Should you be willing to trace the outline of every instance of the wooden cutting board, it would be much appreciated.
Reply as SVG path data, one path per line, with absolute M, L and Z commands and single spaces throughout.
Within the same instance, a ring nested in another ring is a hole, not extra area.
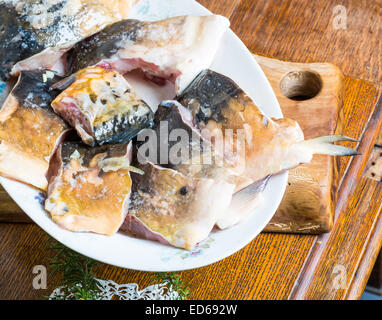
M 327 63 L 292 63 L 259 56 L 255 56 L 271 84 L 281 106 L 284 116 L 295 120 L 300 124 L 306 139 L 327 135 L 342 133 L 343 118 L 342 111 L 344 91 L 344 78 L 341 71 L 334 65 Z M 336 174 L 338 167 L 338 158 L 321 155 L 315 155 L 311 163 L 302 165 L 295 169 L 289 171 L 289 179 L 287 189 L 282 202 L 276 214 L 264 231 L 275 232 L 302 233 L 317 234 L 330 231 L 333 225 L 336 190 L 339 181 Z
M 334 65 L 323 63 L 315 63 L 305 64 L 286 62 L 260 56 L 255 56 L 270 82 L 278 99 L 283 112 L 284 116 L 297 120 L 302 128 L 306 138 L 310 138 L 328 134 L 341 133 L 341 126 L 342 122 L 341 112 L 343 101 L 343 75 Z M 337 181 L 335 173 L 337 169 L 337 163 L 332 157 L 324 156 L 315 156 L 311 163 L 290 171 L 288 186 L 283 200 L 276 214 L 265 230 L 269 232 L 318 233 L 328 232 L 333 224 L 335 197 Z M 0 221 L 15 222 L 31 222 L 27 217 L 7 195 L 4 190 L 0 188 Z

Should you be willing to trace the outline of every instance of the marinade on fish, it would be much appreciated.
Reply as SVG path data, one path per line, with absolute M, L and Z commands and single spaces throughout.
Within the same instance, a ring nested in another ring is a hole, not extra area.
M 54 90 L 49 90 L 50 86 L 59 79 L 55 74 L 49 71 L 45 72 L 39 71 L 25 71 L 20 74 L 19 79 L 17 83 L 7 98 L 0 110 L 0 175 L 23 182 L 43 190 L 47 190 L 47 182 L 46 175 L 48 168 L 50 159 L 57 147 L 70 129 L 66 123 L 57 115 L 53 111 L 50 105 L 53 100 L 59 93 Z
M 84 142 L 90 146 L 114 143 L 124 143 L 128 142 L 136 136 L 141 130 L 152 126 L 153 122 L 154 114 L 148 105 L 141 99 L 123 76 L 114 71 L 110 71 L 99 67 L 89 67 L 78 72 L 78 73 L 63 81 L 63 85 L 70 81 L 73 83 L 53 101 L 52 106 L 55 112 L 60 115 L 77 130 L 77 132 Z
M 195 76 L 202 70 L 209 67 L 217 50 L 223 35 L 229 26 L 229 21 L 224 17 L 216 15 L 208 16 L 181 16 L 153 22 L 147 22 L 135 20 L 127 20 L 121 21 L 107 27 L 98 33 L 88 38 L 74 46 L 69 55 L 72 66 L 74 72 L 91 65 L 98 65 L 115 70 L 123 74 L 134 69 L 142 69 L 149 78 L 158 83 L 169 80 L 175 83 L 177 92 L 181 90 L 190 83 Z
M 75 232 L 91 232 L 110 236 L 116 233 L 123 222 L 127 212 L 131 190 L 130 166 L 131 156 L 131 144 L 108 145 L 92 148 L 80 143 L 64 142 L 58 149 L 51 161 L 48 175 L 49 183 L 48 197 L 45 203 L 45 209 L 51 214 L 53 221 L 63 228 Z
M 222 211 L 227 209 L 231 201 L 230 197 L 221 197 L 226 194 L 232 195 L 235 186 L 222 181 L 205 178 L 191 178 L 171 169 L 161 167 L 150 163 L 135 165 L 145 172 L 141 175 L 134 174 L 131 200 L 125 222 L 121 228 L 122 232 L 130 232 L 142 238 L 152 240 L 190 250 L 199 242 L 205 239 L 209 235 Z
M 0 0 L 0 63 L 2 67 L 0 71 L 0 79 L 5 80 L 11 75 L 16 75 L 23 70 L 31 70 L 43 68 L 64 72 L 66 67 L 66 61 L 62 60 L 65 53 L 77 42 L 99 31 L 106 26 L 126 18 L 130 10 L 133 0 L 30 0 L 26 1 L 12 0 Z

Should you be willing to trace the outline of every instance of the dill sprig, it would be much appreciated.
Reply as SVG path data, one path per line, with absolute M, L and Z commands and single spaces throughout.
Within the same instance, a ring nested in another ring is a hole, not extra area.
M 97 262 L 70 249 L 52 238 L 49 238 L 50 248 L 48 249 L 54 252 L 54 257 L 49 259 L 49 266 L 51 270 L 50 276 L 56 275 L 60 276 L 58 280 L 61 285 L 60 290 L 60 294 L 54 295 L 49 299 L 62 300 L 96 300 L 101 298 L 101 292 L 98 285 L 99 283 L 92 271 L 98 266 Z M 190 292 L 187 284 L 185 284 L 180 274 L 168 272 L 170 273 L 155 273 L 151 275 L 151 280 L 160 284 L 165 283 L 167 286 L 167 290 L 178 293 L 175 295 L 177 300 L 186 300 Z
M 99 264 L 97 262 L 74 251 L 68 248 L 62 244 L 50 238 L 49 242 L 51 243 L 49 250 L 54 251 L 55 255 L 54 257 L 49 259 L 49 265 L 51 270 L 50 277 L 57 273 L 59 276 L 59 280 L 62 285 L 61 289 L 62 295 L 52 297 L 55 299 L 86 300 L 96 300 L 100 295 L 100 291 L 98 286 L 98 282 L 93 273 L 93 269 Z
M 182 278 L 181 274 L 172 272 L 166 272 L 164 273 L 156 273 L 152 274 L 151 279 L 156 282 L 161 283 L 166 283 L 167 285 L 167 289 L 178 293 L 177 298 L 177 300 L 186 300 L 188 296 L 190 293 L 189 285 Z

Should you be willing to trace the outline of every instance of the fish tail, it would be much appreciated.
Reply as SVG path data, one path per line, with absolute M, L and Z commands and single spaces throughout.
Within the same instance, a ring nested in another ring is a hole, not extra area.
M 332 144 L 335 142 L 344 141 L 354 142 L 358 142 L 358 140 L 348 137 L 340 135 L 330 135 L 328 136 L 323 136 L 303 141 L 301 144 L 305 147 L 309 148 L 313 154 L 322 154 L 336 156 L 349 156 L 362 155 L 357 151 L 352 149 L 344 146 Z

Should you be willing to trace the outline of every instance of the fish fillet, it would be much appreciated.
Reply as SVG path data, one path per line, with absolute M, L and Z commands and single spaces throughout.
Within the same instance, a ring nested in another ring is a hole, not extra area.
M 222 199 L 221 194 L 232 194 L 235 186 L 224 182 L 205 178 L 197 179 L 188 177 L 174 170 L 147 163 L 136 165 L 144 171 L 144 175 L 133 174 L 133 189 L 128 214 L 120 231 L 131 232 L 138 236 L 146 239 L 153 240 L 190 250 L 199 242 L 207 238 L 214 226 L 218 217 L 229 205 L 231 200 L 229 197 Z
M 0 111 L 0 175 L 23 182 L 43 190 L 47 190 L 47 182 L 46 175 L 48 168 L 50 159 L 57 147 L 70 129 L 64 121 L 57 115 L 53 111 L 50 104 L 57 95 L 58 91 L 50 91 L 49 88 L 57 79 L 52 72 L 45 73 L 38 71 L 27 71 L 21 73 L 18 81 L 6 100 Z
M 242 178 L 237 180 L 236 191 L 244 190 L 239 197 L 247 201 L 234 201 L 224 219 L 217 224 L 221 227 L 226 227 L 239 222 L 242 219 L 233 214 L 231 223 L 227 217 L 231 213 L 236 213 L 243 217 L 243 212 L 251 212 L 254 204 L 250 189 L 268 177 L 311 161 L 313 154 L 319 153 L 335 155 L 358 155 L 356 151 L 342 146 L 332 145 L 334 141 L 354 141 L 349 138 L 340 136 L 322 137 L 305 141 L 303 133 L 297 122 L 287 118 L 275 119 L 265 116 L 251 99 L 234 81 L 223 75 L 210 70 L 203 70 L 193 81 L 176 99 L 180 104 L 191 111 L 192 115 L 190 121 L 206 140 L 213 141 L 214 148 L 222 155 L 226 161 L 237 169 L 236 174 Z M 249 190 L 244 189 L 249 186 Z
M 134 1 L 130 0 L 30 0 L 26 1 L 14 0 L 0 0 L 0 19 L 1 23 L 0 34 L 0 63 L 2 67 L 0 71 L 0 79 L 4 80 L 8 78 L 10 74 L 15 77 L 21 70 L 50 69 L 64 73 L 66 66 L 65 61 L 62 59 L 65 53 L 77 42 L 101 30 L 106 26 L 126 18 Z
M 68 79 L 63 80 L 65 84 L 68 81 L 75 81 L 52 102 L 52 106 L 55 112 L 62 116 L 72 127 L 76 128 L 77 132 L 84 142 L 90 146 L 97 145 L 102 145 L 106 143 L 124 143 L 128 142 L 132 139 L 143 129 L 152 126 L 154 114 L 148 105 L 141 99 L 123 76 L 113 71 L 109 71 L 99 67 L 90 67 L 80 71 Z
M 175 82 L 177 93 L 188 85 L 201 70 L 209 67 L 217 50 L 223 35 L 229 26 L 229 21 L 224 17 L 216 15 L 209 16 L 182 16 L 154 22 L 147 22 L 135 20 L 127 20 L 121 21 L 107 27 L 98 33 L 86 39 L 75 46 L 69 54 L 74 72 L 92 65 L 98 65 L 115 70 L 123 74 L 136 69 L 142 69 L 147 76 L 156 82 L 163 82 L 163 79 Z
M 131 156 L 131 144 L 110 145 L 92 148 L 77 143 L 65 142 L 60 146 L 51 162 L 48 176 L 49 180 L 48 198 L 45 203 L 45 209 L 51 214 L 53 221 L 63 228 L 75 232 L 91 232 L 111 236 L 117 232 L 125 218 L 131 190 L 131 183 L 129 167 Z M 110 166 L 111 162 L 123 164 L 118 166 Z

